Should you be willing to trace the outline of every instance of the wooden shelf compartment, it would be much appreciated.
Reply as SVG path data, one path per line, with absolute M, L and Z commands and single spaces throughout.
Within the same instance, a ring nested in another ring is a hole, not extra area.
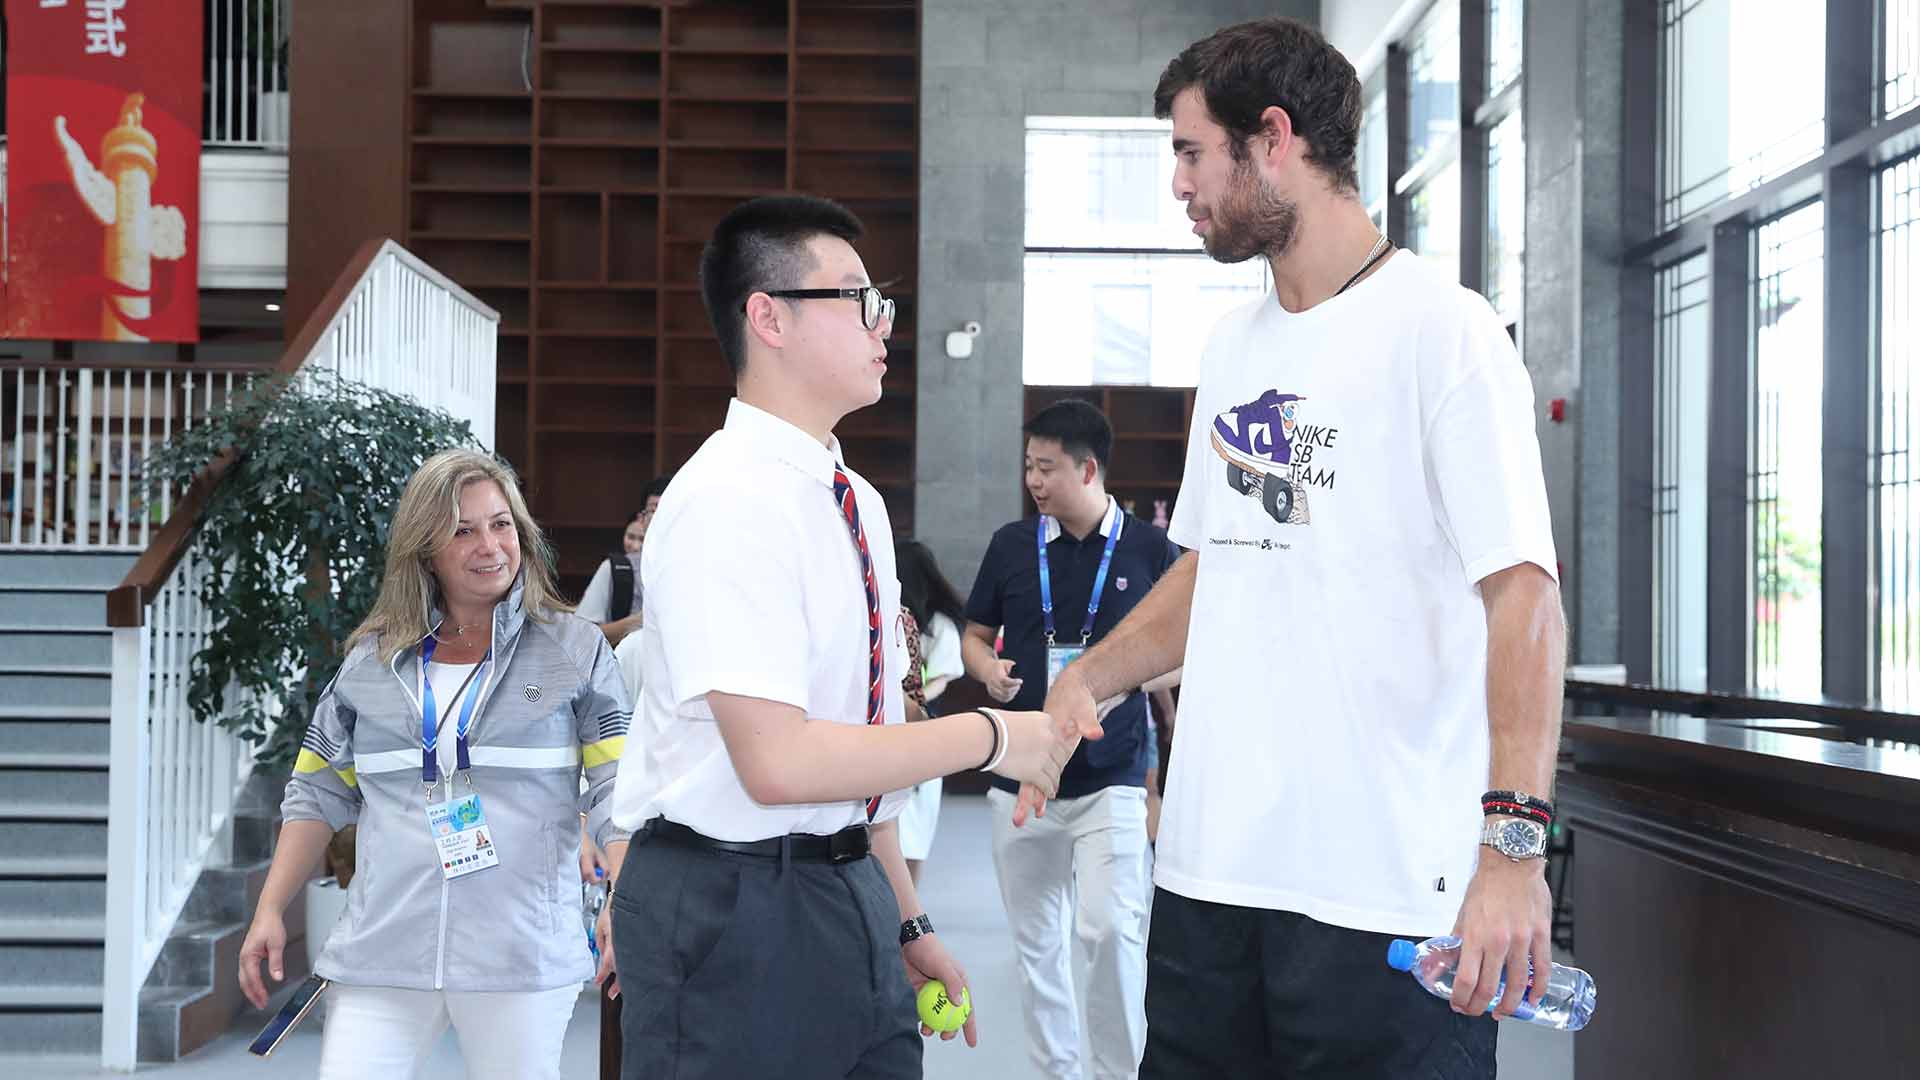
M 496 340 L 496 371 L 501 378 L 526 378 L 530 371 L 529 357 L 530 351 L 528 338 L 503 339 Z
M 649 335 L 656 329 L 654 293 L 613 290 L 543 291 L 539 310 L 540 330 L 544 332 L 595 334 L 624 337 Z
M 795 186 L 802 190 L 840 193 L 842 199 L 865 197 L 912 199 L 917 194 L 919 178 L 916 155 L 911 151 L 876 151 L 842 149 L 801 151 L 795 157 Z
M 788 90 L 787 60 L 785 56 L 676 55 L 670 67 L 668 83 L 668 96 L 722 101 L 748 99 L 763 95 L 772 99 L 784 101 Z
M 842 58 L 822 56 L 803 56 L 796 59 L 794 90 L 796 101 L 832 101 L 858 102 L 864 100 L 891 102 L 916 97 L 919 85 L 918 60 L 913 55 L 872 56 L 852 64 Z
M 675 190 L 714 189 L 747 191 L 780 190 L 786 187 L 786 152 L 782 148 L 769 150 L 735 150 L 681 149 L 668 154 L 666 166 L 666 184 L 670 194 Z
M 417 139 L 412 149 L 411 178 L 417 184 L 432 185 L 513 186 L 530 184 L 532 172 L 531 145 L 497 146 L 467 145 L 460 146 L 421 144 Z
M 542 101 L 540 136 L 544 143 L 559 139 L 605 139 L 628 143 L 657 144 L 660 137 L 660 108 L 657 100 L 593 99 L 561 99 Z
M 769 50 L 785 53 L 788 45 L 788 29 L 785 5 L 760 2 L 722 3 L 676 6 L 668 23 L 668 45 L 674 53 L 737 52 Z
M 415 100 L 412 112 L 412 130 L 414 141 L 438 141 L 453 144 L 464 142 L 478 145 L 493 141 L 525 141 L 531 134 L 532 99 L 523 95 L 518 99 L 454 97 L 428 97 Z
M 652 431 L 656 388 L 651 385 L 633 385 L 552 383 L 536 378 L 539 389 L 535 404 L 535 425 L 541 431 L 572 429 L 625 432 L 641 428 Z
M 800 150 L 914 150 L 916 145 L 917 107 L 911 104 L 842 103 L 838 104 L 806 103 L 795 106 L 795 145 Z
M 658 95 L 661 88 L 661 57 L 656 53 L 610 52 L 579 52 L 560 58 L 544 57 L 540 69 L 540 87 L 543 97 L 551 93 Z
M 788 111 L 785 103 L 676 102 L 668 113 L 666 137 L 670 148 L 680 144 L 691 144 L 708 141 L 742 145 L 786 146 Z
M 574 335 L 563 332 L 544 332 L 537 340 L 538 379 L 543 385 L 550 379 L 580 381 L 601 380 L 611 383 L 626 381 L 657 381 L 657 340 L 651 335 L 616 336 L 608 335 Z
M 525 237 L 493 239 L 465 238 L 441 238 L 416 232 L 410 237 L 407 248 L 436 269 L 469 288 L 468 282 L 491 282 L 505 284 L 510 281 L 524 282 L 527 276 L 529 244 Z
M 916 6 L 910 1 L 896 5 L 865 3 L 820 3 L 813 0 L 800 0 L 795 21 L 795 41 L 800 49 L 851 49 L 856 48 L 893 50 L 910 57 L 917 53 L 919 28 Z
M 498 193 L 443 192 L 415 187 L 410 197 L 410 224 L 415 234 L 462 234 L 516 236 L 528 233 L 531 227 L 530 202 L 525 192 Z
M 529 24 L 526 16 L 510 12 L 488 13 L 482 10 L 455 17 L 417 20 L 413 41 L 412 87 L 445 97 L 457 94 L 513 95 L 525 93 L 523 54 Z
M 660 150 L 648 147 L 584 146 L 543 146 L 540 157 L 540 182 L 543 189 L 558 187 L 577 188 L 623 188 L 657 183 Z
M 538 200 L 538 221 L 540 245 L 537 273 L 539 281 L 599 281 L 603 275 L 603 197 L 595 194 L 560 195 L 542 192 Z
M 620 524 L 642 503 L 641 492 L 654 475 L 653 436 L 637 424 L 632 431 L 608 431 L 541 429 L 534 434 L 540 461 L 539 477 L 531 492 L 536 516 L 542 521 L 609 522 L 604 544 L 617 544 Z
M 662 41 L 661 12 L 655 7 L 547 3 L 541 15 L 541 45 L 544 50 L 590 49 L 659 50 Z

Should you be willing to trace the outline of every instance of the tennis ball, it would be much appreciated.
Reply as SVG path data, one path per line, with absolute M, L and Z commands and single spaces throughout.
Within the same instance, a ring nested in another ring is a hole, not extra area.
M 938 980 L 929 980 L 919 990 L 917 998 L 918 1013 L 923 1023 L 936 1032 L 948 1032 L 961 1029 L 971 1012 L 970 990 L 963 988 L 960 1000 L 956 1003 L 948 997 L 943 983 Z

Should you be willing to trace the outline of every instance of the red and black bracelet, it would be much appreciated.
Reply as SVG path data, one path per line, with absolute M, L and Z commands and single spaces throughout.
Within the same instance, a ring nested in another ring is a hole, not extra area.
M 1481 800 L 1484 814 L 1514 816 L 1534 821 L 1545 827 L 1550 827 L 1555 816 L 1553 804 L 1548 800 L 1520 792 L 1508 790 L 1495 790 L 1484 793 Z

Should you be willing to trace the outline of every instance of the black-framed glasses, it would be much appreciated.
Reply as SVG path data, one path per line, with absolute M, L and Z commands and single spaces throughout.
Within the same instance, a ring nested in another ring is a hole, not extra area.
M 895 301 L 882 295 L 877 287 L 869 285 L 849 288 L 831 288 L 766 290 L 767 296 L 791 299 L 856 299 L 860 302 L 863 325 L 869 330 L 877 329 L 883 319 L 889 323 L 894 319 Z

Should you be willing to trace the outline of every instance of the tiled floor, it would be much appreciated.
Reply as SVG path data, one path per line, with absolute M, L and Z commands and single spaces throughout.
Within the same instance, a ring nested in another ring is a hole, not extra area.
M 944 937 L 968 973 L 978 1011 L 981 1045 L 969 1050 L 962 1042 L 928 1043 L 925 1060 L 928 1080 L 1017 1080 L 1038 1075 L 1025 1053 L 1014 961 L 989 854 L 987 805 L 983 797 L 951 796 L 945 805 L 933 855 L 927 864 L 921 892 Z M 223 1039 L 180 1063 L 140 1070 L 170 1080 L 267 1080 L 274 1077 L 311 1077 L 317 1064 L 320 1040 L 318 1026 L 300 1029 L 265 1063 L 247 1055 L 246 1045 L 261 1019 L 249 1016 Z M 1572 1080 L 1573 1037 L 1516 1023 L 1503 1027 L 1499 1057 L 1502 1080 Z M 592 1080 L 597 1071 L 598 1017 L 591 998 L 584 998 L 566 1037 L 562 1076 Z M 8 1063 L 0 1057 L 0 1071 L 20 1078 L 104 1078 L 116 1076 L 81 1063 L 62 1065 L 40 1062 Z M 422 1077 L 456 1077 L 465 1074 L 458 1047 L 450 1034 L 438 1047 Z

